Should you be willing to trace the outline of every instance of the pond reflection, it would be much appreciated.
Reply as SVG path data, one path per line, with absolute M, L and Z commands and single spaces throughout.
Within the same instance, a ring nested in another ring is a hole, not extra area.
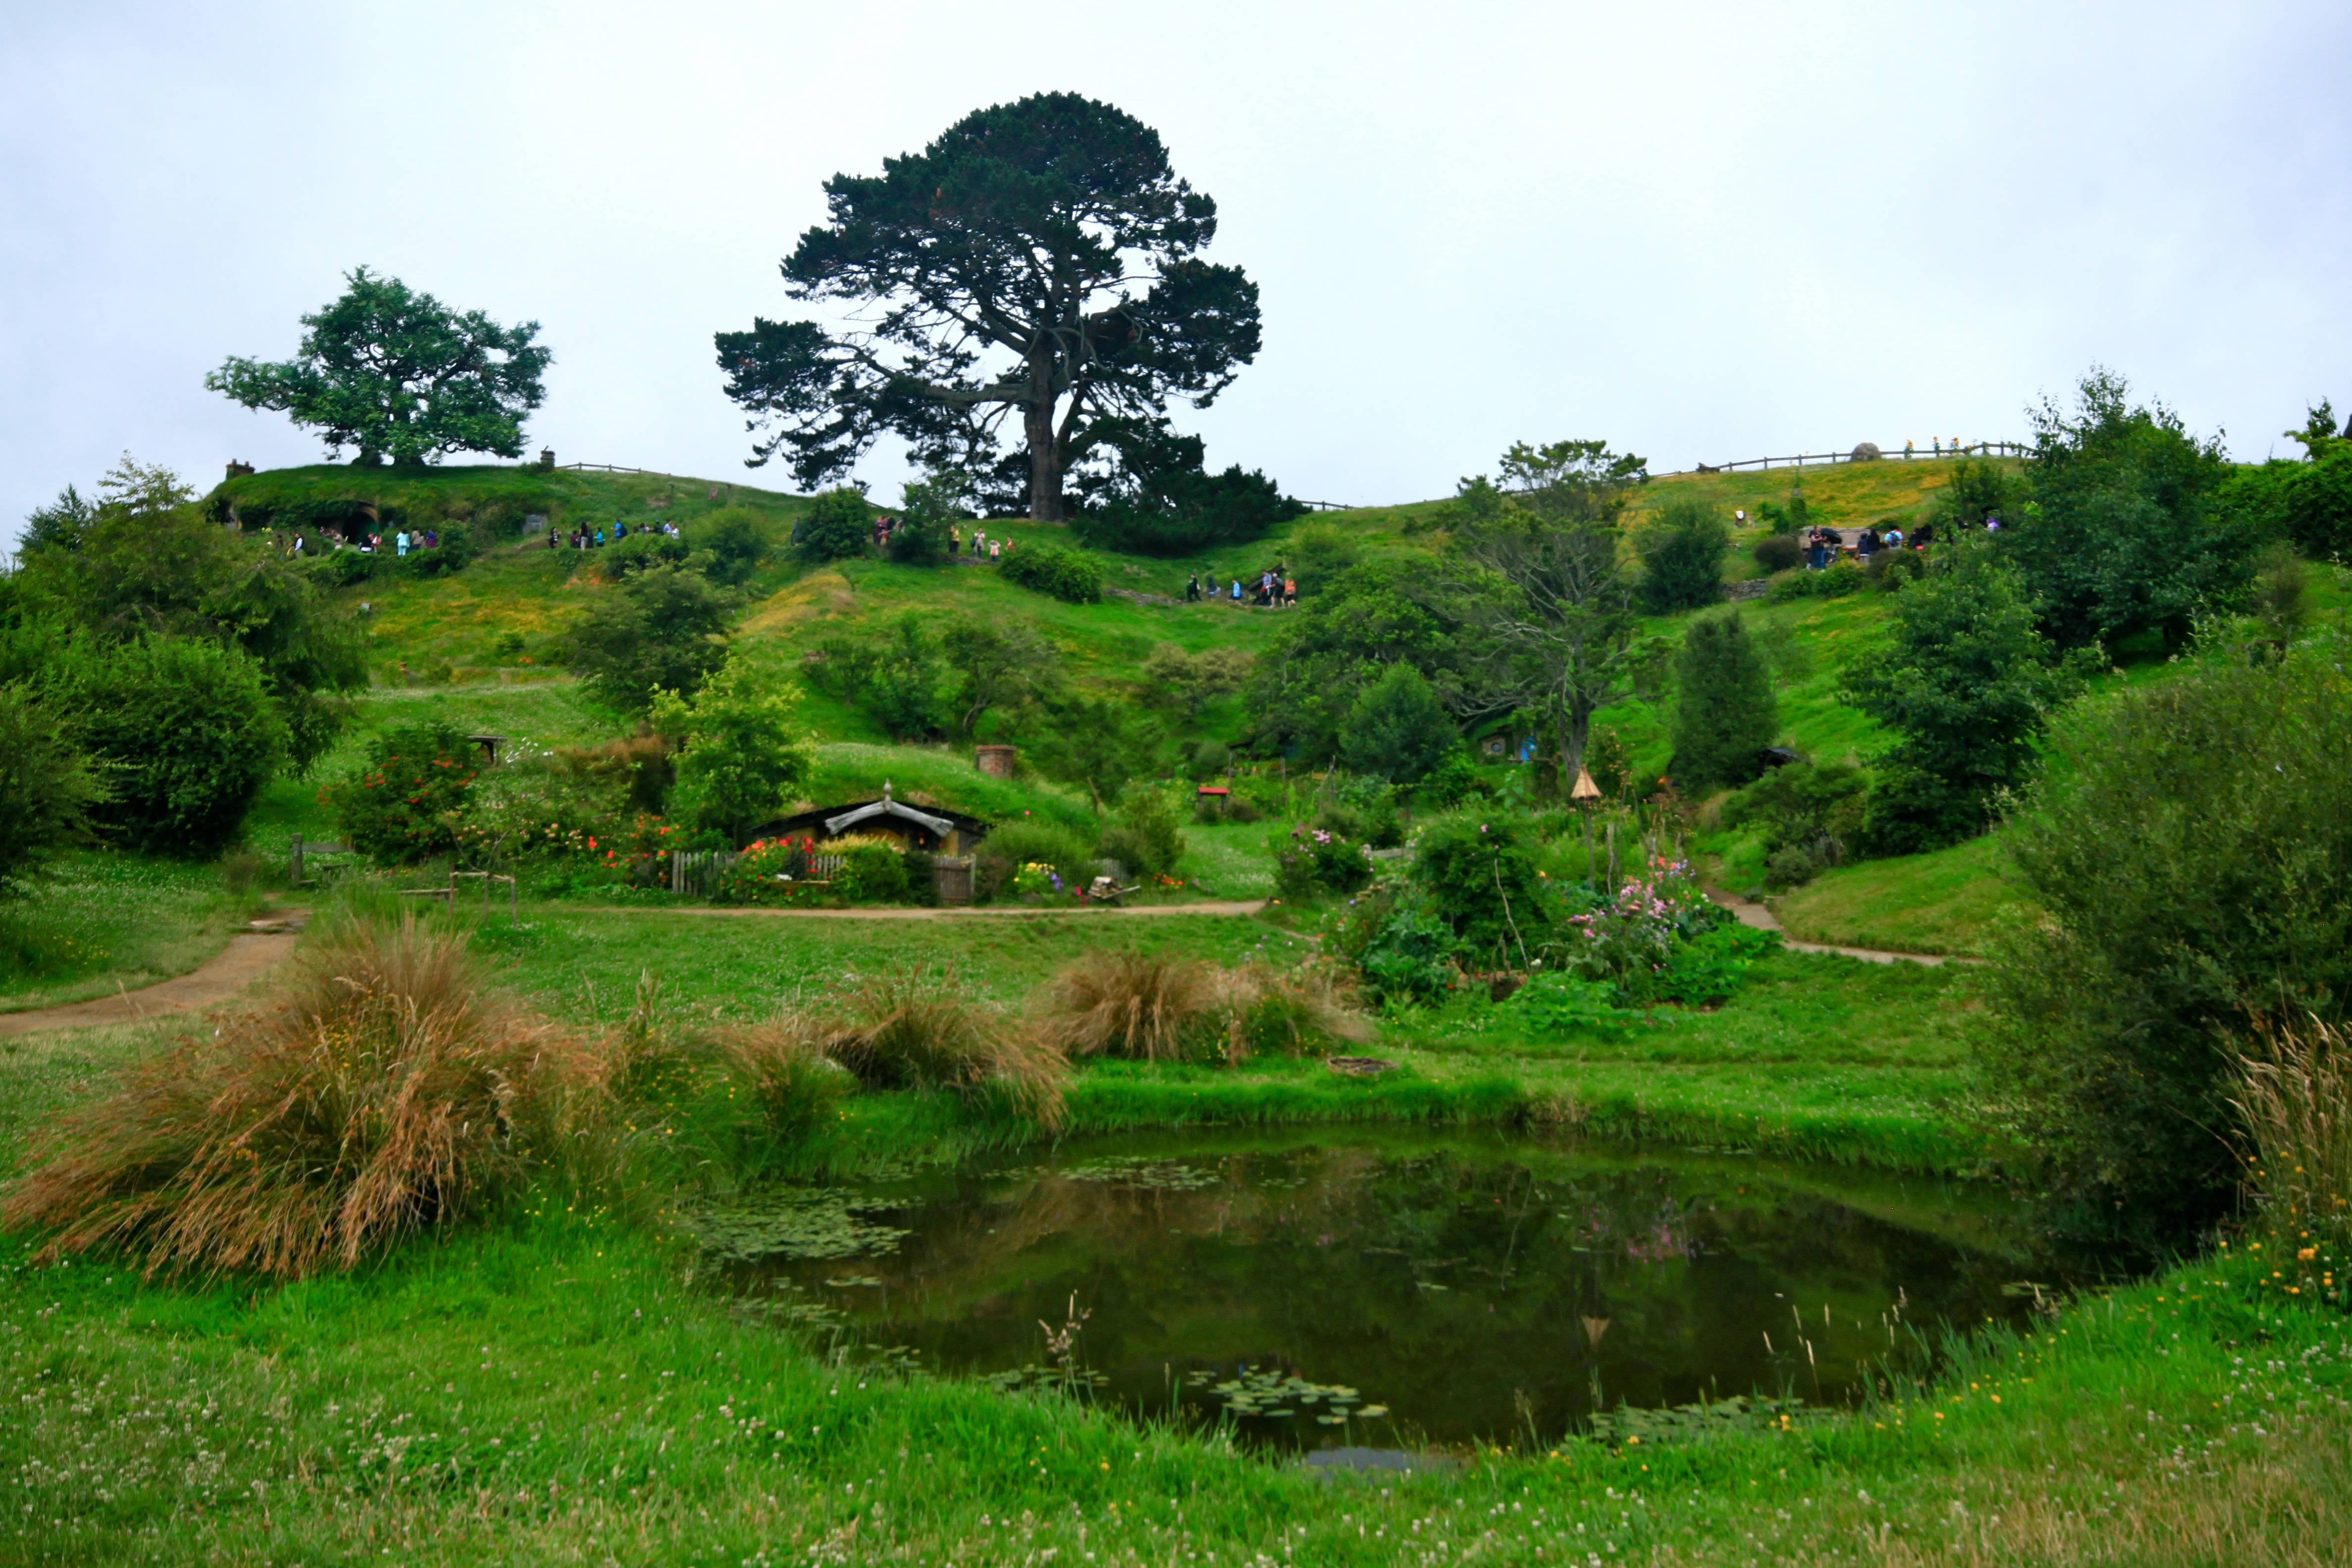
M 1955 1183 L 1773 1163 L 1738 1154 L 1612 1152 L 1497 1133 L 1428 1134 L 1354 1127 L 1307 1133 L 1200 1134 L 1099 1141 L 737 1211 L 709 1222 L 728 1279 L 747 1297 L 940 1372 L 1077 1383 L 1137 1409 L 1235 1421 L 1247 1437 L 1307 1447 L 1556 1440 L 1601 1412 L 1757 1397 L 1817 1405 L 1850 1402 L 1889 1368 L 1918 1367 L 1942 1326 L 2027 1321 L 2038 1295 L 2067 1282 L 2062 1262 L 2032 1250 L 1996 1194 Z

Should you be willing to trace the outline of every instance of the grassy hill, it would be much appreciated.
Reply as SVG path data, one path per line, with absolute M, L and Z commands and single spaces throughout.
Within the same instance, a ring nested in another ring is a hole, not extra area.
M 596 552 L 545 548 L 543 531 L 520 537 L 523 518 L 542 515 L 558 530 L 669 521 L 692 539 L 697 522 L 723 506 L 750 508 L 776 549 L 744 591 L 737 641 L 781 668 L 794 668 L 827 637 L 872 634 L 909 613 L 935 627 L 951 616 L 1025 620 L 1057 645 L 1066 671 L 1083 687 L 1141 697 L 1141 664 L 1157 645 L 1260 652 L 1283 625 L 1276 612 L 1181 598 L 1189 574 L 1223 584 L 1286 562 L 1311 595 L 1318 567 L 1385 556 L 1437 558 L 1445 507 L 1438 500 L 1307 515 L 1260 541 L 1171 560 L 1098 554 L 1107 596 L 1097 605 L 1069 605 L 1024 589 L 974 562 L 915 567 L 871 558 L 804 564 L 785 547 L 805 499 L 707 479 L 511 468 L 451 468 L 414 474 L 314 466 L 248 476 L 222 485 L 213 504 L 252 526 L 289 527 L 363 500 L 376 506 L 382 527 L 463 525 L 483 553 L 450 575 L 373 578 L 343 591 L 365 610 L 373 679 L 362 731 L 427 711 L 538 745 L 582 742 L 613 733 L 614 720 L 584 700 L 559 665 L 562 634 L 609 585 Z M 1969 951 L 1981 941 L 1987 919 L 2011 900 L 1992 846 L 1981 843 L 1912 860 L 1841 868 L 1791 895 L 1781 908 L 1793 930 L 1827 940 L 1929 951 Z M 1818 759 L 1864 758 L 1879 743 L 1875 724 L 1837 698 L 1847 668 L 1868 654 L 1885 608 L 1877 594 L 1741 606 L 1773 661 L 1784 741 Z M 1652 481 L 1637 503 L 1645 511 L 1684 496 L 1748 514 L 1726 568 L 1733 582 L 1756 577 L 1757 507 L 1802 492 L 1813 520 L 1838 526 L 1919 518 L 1953 470 L 1949 458 L 1681 476 Z M 862 711 L 807 689 L 803 710 L 824 747 L 824 791 L 877 790 L 884 777 L 933 800 L 991 812 L 1017 806 L 971 769 L 963 750 L 894 747 Z M 1665 770 L 1672 692 L 1604 710 L 1596 720 L 1626 741 L 1639 778 Z M 265 844 L 299 827 L 323 834 L 309 784 L 283 782 L 274 789 L 259 834 Z M 1243 697 L 1211 701 L 1190 733 L 1229 740 L 1245 726 Z M 1703 840 L 1732 885 L 1753 886 L 1759 870 L 1753 845 Z M 1017 809 L 1075 821 L 1085 809 L 1065 792 L 1026 784 Z M 1018 544 L 1070 543 L 1066 529 L 1016 520 L 979 525 Z M 1219 881 L 1255 889 L 1243 846 L 1218 844 Z M 1646 628 L 1677 640 L 1690 613 L 1654 619 Z M 2325 579 L 2313 585 L 2340 613 L 2342 588 Z M 2160 679 L 2161 666 L 2143 666 L 2114 679 Z

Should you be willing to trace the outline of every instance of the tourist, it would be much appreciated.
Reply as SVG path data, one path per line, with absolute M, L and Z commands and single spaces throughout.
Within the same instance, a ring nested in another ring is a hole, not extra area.
M 1904 547 L 1906 541 L 1904 531 L 1898 526 L 1891 526 L 1886 529 L 1883 537 L 1883 542 L 1886 548 L 1898 550 Z
M 1923 551 L 1934 541 L 1935 528 L 1932 523 L 1923 523 L 1912 533 L 1911 543 L 1914 549 Z
M 1239 579 L 1235 578 L 1232 583 L 1231 593 L 1231 598 L 1233 602 L 1239 603 L 1243 600 L 1244 593 L 1243 586 Z
M 557 536 L 556 530 L 551 525 L 548 530 L 546 544 L 548 549 L 551 551 L 557 548 Z
M 960 524 L 951 523 L 950 531 L 950 552 L 951 556 L 961 552 L 962 535 Z
M 404 557 L 409 551 L 410 536 L 404 529 L 395 532 L 396 553 L 397 557 Z
M 1184 596 L 1186 603 L 1198 602 L 1202 596 L 1199 574 L 1196 571 L 1188 577 Z
M 1857 558 L 1865 564 L 1879 547 L 1880 539 L 1873 528 L 1865 527 L 1859 535 L 1856 549 Z
M 1285 607 L 1295 608 L 1297 604 L 1297 585 L 1294 578 L 1286 576 L 1283 582 L 1283 599 Z
M 1001 559 L 1002 548 L 1002 540 L 990 541 L 989 551 L 989 558 L 993 563 Z

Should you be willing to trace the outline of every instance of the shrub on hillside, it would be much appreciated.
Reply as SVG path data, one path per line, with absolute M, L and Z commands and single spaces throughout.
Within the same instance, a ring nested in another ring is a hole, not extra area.
M 1087 841 L 1071 829 L 1033 820 L 1007 823 L 992 830 L 974 850 L 975 899 L 982 902 L 1017 896 L 1016 879 L 1024 866 L 1045 866 L 1059 877 L 1063 888 L 1083 888 L 1090 878 L 1096 855 Z
M 1103 830 L 1098 847 L 1103 858 L 1122 863 L 1130 877 L 1144 878 L 1172 873 L 1186 847 L 1178 818 L 1164 792 L 1139 786 L 1130 790 L 1111 824 Z
M 1802 563 L 1804 557 L 1803 550 L 1797 537 L 1791 534 L 1775 534 L 1759 541 L 1752 548 L 1751 554 L 1759 566 L 1769 574 L 1795 569 Z
M 25 682 L 0 684 L 0 897 L 16 890 L 17 879 L 46 854 L 88 835 L 89 811 L 106 799 L 106 786 L 58 713 L 37 703 L 32 689 Z
M 1633 542 L 1643 567 L 1638 591 L 1643 610 L 1654 616 L 1703 607 L 1720 600 L 1723 559 L 1729 546 L 1729 531 L 1717 508 L 1686 498 L 1667 501 L 1654 521 L 1635 534 Z
M 2340 1026 L 2352 995 L 2352 690 L 2340 646 L 2303 643 L 2282 658 L 2253 665 L 2217 649 L 2162 683 L 2084 707 L 2053 728 L 2050 764 L 2005 833 L 2005 847 L 2040 911 L 2003 935 L 1983 986 L 1998 1026 L 1990 1043 L 2021 1146 L 2041 1152 L 2051 1193 L 2076 1203 L 2078 1217 L 2122 1216 L 2177 1236 L 2226 1210 L 2241 1169 L 2226 1142 L 2231 1075 L 2226 1043 L 2259 1016 Z
M 908 893 L 908 874 L 903 855 L 894 848 L 879 844 L 856 845 L 843 852 L 841 864 L 831 876 L 832 895 L 844 904 L 904 904 Z
M 1006 553 L 999 563 L 999 572 L 1007 581 L 1072 604 L 1091 604 L 1101 600 L 1100 567 L 1084 553 L 1047 543 L 1032 543 Z
M 853 486 L 843 486 L 816 495 L 793 531 L 794 547 L 806 559 L 822 562 L 862 554 L 872 540 L 875 510 L 863 492 Z
M 91 806 L 91 819 L 102 835 L 146 852 L 208 860 L 237 836 L 247 813 L 284 754 L 285 731 L 255 659 L 208 639 L 153 636 L 106 649 L 81 648 L 59 668 L 58 699 L 71 710 L 84 745 L 103 772 L 111 797 Z
M 289 1279 L 356 1264 L 409 1234 L 457 1220 L 521 1175 L 529 1101 L 540 1091 L 548 1029 L 492 991 L 459 937 L 407 921 L 394 928 L 355 923 L 312 943 L 285 999 L 272 1011 L 243 1016 L 127 1068 L 106 1093 L 36 1136 L 29 1170 L 0 1205 L 0 1224 L 50 1232 L 44 1256 L 119 1248 L 152 1274 L 247 1272 Z
M 733 506 L 720 509 L 692 523 L 686 536 L 695 553 L 709 552 L 707 574 L 715 582 L 732 586 L 748 582 L 770 553 L 766 515 L 748 507 Z
M 1693 622 L 1688 628 L 1674 665 L 1677 688 L 1674 718 L 1674 773 L 1678 785 L 1687 790 L 1747 783 L 1763 770 L 1762 754 L 1778 732 L 1778 710 L 1769 669 L 1761 652 L 1737 611 Z
M 1326 894 L 1346 895 L 1368 885 L 1373 873 L 1367 845 L 1324 827 L 1301 825 L 1270 835 L 1267 847 L 1275 863 L 1276 888 L 1284 899 L 1303 902 Z
M 1412 865 L 1412 880 L 1426 894 L 1431 910 L 1448 925 L 1462 953 L 1474 963 L 1491 968 L 1524 969 L 1556 919 L 1555 899 L 1522 840 L 1522 826 L 1508 816 L 1498 815 L 1483 818 L 1462 815 L 1440 819 L 1422 829 Z
M 478 750 L 464 733 L 446 722 L 433 721 L 389 731 L 372 743 L 361 766 L 352 774 L 321 789 L 320 801 L 332 812 L 349 847 L 384 865 L 407 865 L 457 851 L 471 789 L 478 774 Z
M 1411 665 L 1398 661 L 1362 690 L 1349 710 L 1340 742 L 1340 759 L 1350 771 L 1409 785 L 1422 782 L 1460 746 L 1459 730 L 1425 678 Z
M 1771 771 L 1726 801 L 1719 816 L 1724 826 L 1734 829 L 1755 828 L 1760 832 L 1769 859 L 1770 879 L 1782 886 L 1802 883 L 1821 868 L 1843 863 L 1861 839 L 1870 776 L 1857 765 L 1842 763 L 1794 763 Z
M 615 582 L 653 566 L 684 566 L 691 554 L 685 539 L 642 529 L 595 553 L 595 560 L 602 575 Z
M 1767 594 L 1768 602 L 1776 604 L 1808 598 L 1836 598 L 1860 592 L 1871 585 L 1871 580 L 1864 569 L 1852 560 L 1843 558 L 1832 562 L 1823 571 L 1794 571 L 1774 578 Z
M 617 590 L 597 595 L 570 636 L 571 660 L 597 700 L 620 713 L 635 716 L 646 712 L 657 689 L 689 696 L 725 659 L 724 636 L 733 607 L 731 596 L 710 584 L 701 574 L 656 564 L 631 574 Z

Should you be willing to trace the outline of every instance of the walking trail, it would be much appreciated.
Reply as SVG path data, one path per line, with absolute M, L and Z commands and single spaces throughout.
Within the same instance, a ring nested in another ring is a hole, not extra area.
M 1709 888 L 1705 890 L 1709 900 L 1732 912 L 1740 922 L 1750 927 L 1782 933 L 1786 949 L 1800 952 L 1835 954 L 1879 963 L 1910 963 L 1931 966 L 1942 966 L 1948 963 L 1973 964 L 1983 962 L 1973 958 L 1937 954 L 1922 954 L 1811 942 L 1790 938 L 1768 907 L 1761 903 L 1750 902 L 1723 889 Z
M 266 921 L 254 922 L 257 929 L 234 936 L 221 953 L 191 973 L 151 986 L 75 1004 L 0 1015 L 0 1037 L 136 1021 L 177 1013 L 200 1010 L 231 999 L 251 983 L 271 971 L 295 950 L 310 910 L 294 909 Z
M 1255 915 L 1265 907 L 1264 900 L 1231 900 L 1164 905 L 1113 906 L 1097 905 L 1063 908 L 939 908 L 919 907 L 829 910 L 748 907 L 671 909 L 661 912 L 690 916 L 884 921 L 1045 917 L 1094 918 L 1111 917 L 1198 916 L 1243 917 Z M 583 912 L 640 914 L 647 912 L 644 908 L 596 906 L 584 908 Z

